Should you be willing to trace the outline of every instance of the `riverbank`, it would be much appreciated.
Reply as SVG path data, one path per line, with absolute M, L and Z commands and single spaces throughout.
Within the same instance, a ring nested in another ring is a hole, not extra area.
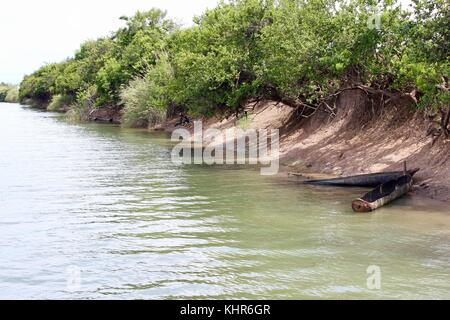
M 247 119 L 242 114 L 238 119 L 234 116 L 226 120 L 210 119 L 204 121 L 203 130 L 211 128 L 224 129 L 236 127 L 258 129 L 267 128 L 278 128 L 280 132 L 280 161 L 282 174 L 292 171 L 305 173 L 343 176 L 383 171 L 402 170 L 402 164 L 405 160 L 410 167 L 419 167 L 420 170 L 415 177 L 414 194 L 442 201 L 450 201 L 450 142 L 440 139 L 434 144 L 431 136 L 426 136 L 429 125 L 423 112 L 410 106 L 408 100 L 400 99 L 395 102 L 384 105 L 368 104 L 364 93 L 357 90 L 341 93 L 341 95 L 336 103 L 335 115 L 331 116 L 325 109 L 319 110 L 310 118 L 300 118 L 298 110 L 282 103 L 273 101 L 263 101 L 246 105 Z M 172 131 L 178 118 L 166 123 L 165 130 Z
M 326 109 L 319 109 L 312 116 L 305 118 L 301 116 L 299 110 L 283 103 L 267 100 L 248 103 L 245 108 L 247 116 L 243 113 L 221 120 L 216 117 L 203 120 L 203 131 L 210 128 L 225 129 L 231 128 L 252 129 L 276 128 L 280 130 L 280 174 L 285 175 L 290 171 L 299 172 L 312 176 L 342 176 L 394 170 L 401 170 L 403 161 L 411 167 L 419 167 L 420 171 L 416 175 L 412 194 L 442 201 L 450 202 L 450 142 L 440 138 L 433 144 L 433 137 L 427 134 L 430 128 L 430 123 L 423 111 L 411 106 L 407 97 L 402 97 L 386 104 L 369 103 L 365 94 L 360 90 L 349 90 L 341 93 L 334 106 L 333 115 Z M 97 122 L 121 124 L 123 111 L 116 107 L 90 109 L 83 120 Z M 165 124 L 149 129 L 158 130 L 173 131 L 179 118 L 168 119 Z M 70 109 L 66 106 L 59 111 L 66 112 Z M 45 105 L 40 106 L 45 109 Z

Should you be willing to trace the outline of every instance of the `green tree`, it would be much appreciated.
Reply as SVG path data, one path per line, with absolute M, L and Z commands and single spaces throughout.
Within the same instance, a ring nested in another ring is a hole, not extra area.
M 171 41 L 171 55 L 174 64 L 175 74 L 176 99 L 178 103 L 185 104 L 193 113 L 202 114 L 211 114 L 218 111 L 223 112 L 236 110 L 250 97 L 255 95 L 260 87 L 256 81 L 255 66 L 260 58 L 259 43 L 261 31 L 270 21 L 270 14 L 273 7 L 273 1 L 247 0 L 249 1 L 231 1 L 227 3 L 221 2 L 217 8 L 207 11 L 195 20 L 196 24 L 193 28 L 176 33 Z

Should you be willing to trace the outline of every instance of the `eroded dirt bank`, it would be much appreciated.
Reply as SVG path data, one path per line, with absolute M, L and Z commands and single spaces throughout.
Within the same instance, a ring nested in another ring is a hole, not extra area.
M 359 90 L 342 93 L 336 102 L 336 111 L 334 116 L 324 109 L 318 111 L 310 118 L 301 118 L 299 110 L 283 104 L 270 101 L 263 101 L 257 104 L 252 103 L 247 106 L 247 121 L 243 115 L 239 118 L 234 117 L 221 121 L 210 119 L 204 122 L 203 129 L 214 128 L 224 129 L 234 127 L 261 129 L 262 128 L 280 128 L 280 162 L 282 166 L 282 174 L 292 171 L 303 172 L 307 171 L 337 175 L 349 175 L 382 171 L 401 170 L 403 161 L 407 160 L 408 168 L 417 167 L 421 169 L 415 177 L 413 193 L 442 201 L 450 201 L 450 141 L 438 140 L 433 146 L 431 137 L 427 135 L 428 123 L 423 112 L 412 107 L 406 98 L 398 99 L 388 104 L 375 103 L 368 100 L 364 93 Z M 177 119 L 168 122 L 165 130 L 172 131 Z

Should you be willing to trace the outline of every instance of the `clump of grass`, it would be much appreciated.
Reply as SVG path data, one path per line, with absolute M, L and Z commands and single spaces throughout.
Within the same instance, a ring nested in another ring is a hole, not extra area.
M 66 114 L 66 119 L 70 122 L 79 122 L 83 121 L 85 112 L 85 110 L 78 105 L 72 105 Z
M 95 100 L 97 97 L 97 91 L 95 86 L 91 86 L 86 89 L 81 91 L 77 95 L 76 100 L 71 104 L 69 109 L 66 114 L 66 117 L 69 122 L 76 122 L 87 121 L 89 117 L 89 112 L 95 108 Z
M 68 107 L 69 106 L 73 103 L 73 97 L 66 95 L 55 95 L 50 103 L 47 108 L 48 111 L 56 112 L 60 112 L 62 111 L 64 107 Z
M 157 98 L 152 95 L 152 91 L 149 85 L 149 81 L 144 78 L 137 78 L 130 83 L 128 87 L 124 88 L 121 93 L 121 100 L 124 105 L 123 126 L 128 127 L 148 127 L 163 122 L 165 118 L 164 108 L 158 108 L 155 104 Z
M 163 56 L 156 64 L 149 69 L 145 77 L 136 78 L 130 82 L 128 86 L 122 89 L 120 95 L 121 101 L 124 106 L 123 126 L 128 127 L 152 127 L 165 121 L 167 110 L 170 104 L 167 91 L 168 83 L 171 79 L 173 74 L 172 68 L 168 61 L 166 56 Z

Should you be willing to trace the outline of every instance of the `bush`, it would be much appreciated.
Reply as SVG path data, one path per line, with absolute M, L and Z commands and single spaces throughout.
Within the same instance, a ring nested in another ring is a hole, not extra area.
M 165 119 L 166 112 L 171 102 L 169 96 L 168 90 L 169 84 L 172 79 L 173 75 L 172 67 L 168 61 L 166 55 L 162 55 L 155 65 L 148 70 L 145 77 L 132 80 L 128 86 L 123 88 L 121 92 L 121 102 L 124 106 L 123 125 L 127 127 L 144 127 L 153 126 L 162 123 Z
M 4 102 L 13 103 L 19 102 L 18 95 L 18 89 L 16 86 L 2 83 L 0 83 L 0 102 Z
M 74 105 L 68 111 L 65 116 L 66 116 L 66 119 L 70 122 L 74 122 L 74 123 L 83 121 L 84 115 L 84 110 L 79 107 L 80 106 Z
M 86 90 L 90 87 L 95 87 L 96 95 L 93 105 L 98 106 L 112 105 L 120 103 L 120 90 L 134 78 L 145 74 L 145 70 L 155 64 L 159 53 L 165 48 L 170 33 L 177 27 L 172 21 L 166 18 L 166 13 L 158 9 L 152 9 L 145 12 L 137 12 L 133 17 L 122 17 L 121 20 L 125 21 L 126 25 L 115 32 L 109 37 L 83 43 L 74 57 L 60 63 L 45 65 L 32 74 L 25 77 L 21 83 L 20 100 L 30 99 L 41 104 L 49 103 L 54 95 L 67 95 L 75 97 L 81 92 Z
M 4 84 L 0 84 L 0 102 L 4 102 L 5 100 L 5 98 L 8 92 L 9 88 L 8 86 Z
M 79 92 L 74 103 L 72 103 L 66 115 L 67 119 L 72 122 L 77 122 L 84 121 L 88 120 L 90 110 L 94 108 L 97 97 L 97 91 L 95 86 L 91 86 L 86 89 Z
M 50 103 L 47 108 L 48 111 L 59 112 L 68 107 L 74 102 L 74 98 L 72 96 L 66 95 L 54 95 Z
M 260 83 L 256 81 L 255 67 L 261 59 L 259 46 L 261 31 L 266 25 L 270 24 L 270 14 L 273 9 L 272 1 L 252 0 L 238 1 L 222 2 L 214 9 L 206 11 L 202 16 L 196 19 L 196 24 L 193 28 L 181 31 L 175 34 L 171 41 L 172 55 L 175 72 L 175 89 L 173 93 L 177 103 L 185 105 L 193 115 L 211 115 L 217 112 L 231 112 L 239 109 L 248 98 L 257 94 L 260 89 Z
M 17 87 L 13 87 L 8 91 L 6 96 L 5 98 L 5 102 L 12 103 L 18 103 L 19 101 L 19 90 Z
M 19 97 L 21 101 L 27 99 L 31 99 L 37 102 L 38 104 L 47 103 L 51 100 L 52 94 L 54 94 L 55 88 L 55 82 L 57 78 L 61 71 L 61 64 L 49 64 L 42 67 L 37 71 L 31 75 L 25 77 L 22 82 L 20 86 L 19 93 Z

